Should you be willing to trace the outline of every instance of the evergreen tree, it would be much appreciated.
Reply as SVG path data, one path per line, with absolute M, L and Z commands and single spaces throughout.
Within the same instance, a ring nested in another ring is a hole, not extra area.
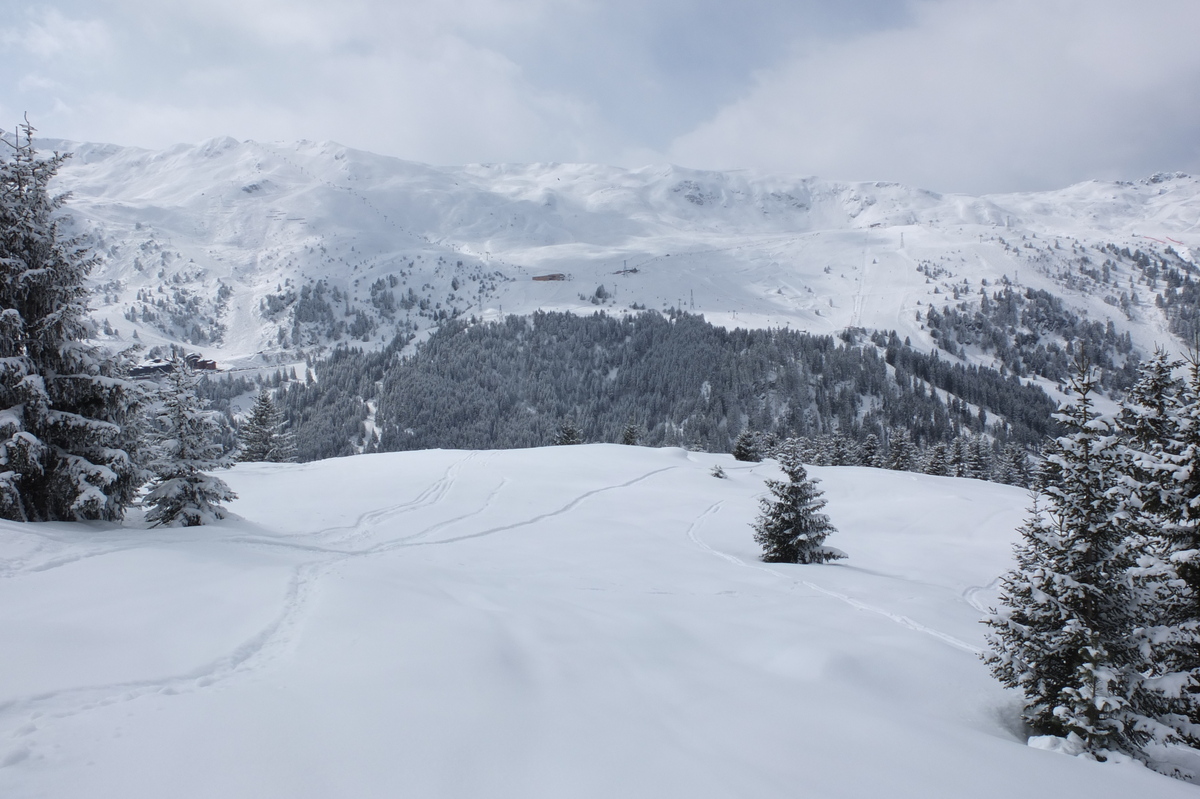
M 958 435 L 952 441 L 948 450 L 949 458 L 949 476 L 960 477 L 974 477 L 970 462 L 968 442 L 964 436 Z
M 1126 668 L 1134 656 L 1129 650 L 1130 592 L 1125 574 L 1132 561 L 1125 547 L 1124 510 L 1117 467 L 1118 449 L 1110 421 L 1094 413 L 1092 397 L 1097 377 L 1082 362 L 1070 385 L 1076 399 L 1058 417 L 1068 431 L 1050 444 L 1038 481 L 1038 498 L 1020 532 L 1022 540 L 1016 549 L 1017 567 L 1001 578 L 1003 609 L 987 618 L 989 652 L 985 658 L 994 676 L 1007 686 L 1022 689 L 1026 698 L 1024 719 L 1036 732 L 1074 738 L 1092 755 L 1103 758 L 1105 750 L 1135 751 L 1137 732 L 1126 725 Z
M 1200 748 L 1200 468 L 1200 361 L 1192 357 L 1187 380 L 1181 387 L 1171 374 L 1178 364 L 1159 351 L 1143 368 L 1124 405 L 1120 421 L 1127 438 L 1125 476 L 1136 488 L 1130 546 L 1139 554 L 1132 576 L 1138 625 L 1133 632 L 1132 648 L 1142 657 L 1131 670 L 1128 697 L 1137 729 L 1149 743 L 1180 743 Z M 1151 754 L 1147 759 L 1160 770 L 1169 771 Z
M 829 443 L 830 465 L 857 465 L 857 454 L 847 439 L 840 432 L 834 434 Z
M 12 151 L 0 161 L 0 516 L 17 521 L 121 519 L 146 477 L 139 464 L 137 418 L 143 399 L 142 390 L 125 376 L 129 358 L 114 357 L 85 342 L 94 326 L 87 316 L 85 278 L 95 264 L 78 238 L 63 237 L 55 214 L 67 198 L 50 194 L 49 183 L 68 155 L 39 156 L 31 144 L 33 129 L 26 121 L 14 142 L 2 140 Z
M 1178 421 L 1175 413 L 1179 404 L 1181 386 L 1172 373 L 1183 363 L 1172 359 L 1160 348 L 1139 369 L 1138 377 L 1126 396 L 1118 420 L 1123 436 L 1136 452 L 1149 456 L 1161 452 L 1168 439 L 1175 434 Z M 1140 478 L 1155 482 L 1162 468 L 1161 463 L 1154 465 L 1143 463 Z
M 992 479 L 993 459 L 991 448 L 987 439 L 981 435 L 972 436 L 967 446 L 967 461 L 969 472 L 968 476 L 983 480 L 988 480 Z
M 576 445 L 584 443 L 581 431 L 575 425 L 570 419 L 562 421 L 559 426 L 553 442 L 556 445 Z
M 293 462 L 295 458 L 295 446 L 293 436 L 286 429 L 286 423 L 282 410 L 276 406 L 267 390 L 263 388 L 259 393 L 248 417 L 242 424 L 240 431 L 240 452 L 237 460 L 248 462 Z
M 1029 486 L 1029 474 L 1028 459 L 1024 451 L 1018 446 L 1010 444 L 1004 448 L 998 460 L 995 477 L 996 481 L 1006 485 Z
M 922 473 L 939 476 L 949 476 L 951 472 L 950 459 L 947 445 L 940 442 L 929 447 L 925 452 L 921 467 Z
M 813 440 L 809 449 L 810 463 L 817 466 L 828 466 L 833 465 L 831 439 L 829 435 L 822 435 Z
M 859 463 L 864 466 L 882 468 L 883 464 L 883 453 L 877 436 L 873 433 L 866 436 L 860 444 L 857 458 Z
M 761 461 L 762 457 L 759 447 L 759 439 L 757 435 L 748 429 L 738 435 L 732 450 L 732 455 L 736 460 L 744 462 L 757 462 Z
M 1050 431 L 1054 403 L 1040 390 L 988 369 L 952 364 L 890 341 L 885 360 L 874 347 L 842 346 L 835 339 L 787 331 L 723 330 L 690 315 L 646 313 L 618 319 L 599 312 L 586 317 L 546 312 L 492 323 L 448 322 L 401 360 L 395 355 L 411 339 L 408 333 L 378 354 L 343 347 L 311 365 L 316 377 L 273 394 L 292 422 L 301 459 L 346 455 L 362 449 L 362 423 L 373 411 L 379 451 L 431 448 L 509 448 L 551 443 L 562 414 L 587 412 L 589 437 L 617 442 L 630 418 L 659 420 L 643 430 L 642 445 L 700 445 L 709 451 L 729 451 L 741 428 L 814 437 L 838 429 L 846 438 L 901 426 L 923 441 L 942 441 L 986 408 L 990 419 L 1003 420 L 1006 440 L 1032 445 Z M 766 457 L 769 445 L 763 441 L 758 454 Z
M 812 438 L 803 438 L 799 439 L 789 439 L 784 443 L 794 447 L 796 452 L 802 463 L 816 465 L 817 454 L 817 444 Z
M 161 404 L 155 416 L 152 430 L 153 456 L 150 466 L 155 478 L 144 500 L 151 509 L 145 518 L 155 526 L 197 526 L 225 518 L 229 514 L 219 503 L 235 499 L 236 495 L 223 480 L 205 473 L 210 470 L 229 467 L 231 463 L 215 440 L 220 425 L 212 412 L 205 411 L 195 392 L 199 378 L 185 361 L 176 358 L 161 396 Z
M 765 483 L 771 496 L 762 498 L 760 515 L 754 523 L 755 541 L 763 547 L 763 560 L 767 562 L 808 563 L 821 563 L 846 557 L 845 552 L 823 545 L 827 535 L 836 531 L 827 515 L 819 512 L 826 504 L 821 491 L 815 487 L 818 481 L 808 478 L 796 447 L 786 442 L 775 455 L 787 478 L 787 481 L 769 480 Z
M 631 421 L 623 429 L 620 442 L 622 445 L 637 446 L 641 440 L 642 432 L 638 425 Z
M 916 469 L 919 454 L 916 446 L 913 442 L 907 429 L 901 428 L 891 430 L 891 439 L 889 445 L 889 452 L 887 468 L 894 470 L 911 471 Z

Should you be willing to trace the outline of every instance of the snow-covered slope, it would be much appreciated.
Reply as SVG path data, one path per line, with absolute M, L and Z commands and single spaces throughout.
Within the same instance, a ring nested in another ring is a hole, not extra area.
M 1119 266 L 1091 291 L 1065 276 L 1108 257 L 1095 248 L 1107 244 L 1158 253 L 1170 246 L 1187 261 L 1200 241 L 1200 178 L 1164 174 L 1135 184 L 1091 182 L 1047 193 L 982 197 L 943 195 L 893 184 L 840 182 L 745 172 L 704 172 L 672 167 L 627 169 L 581 164 L 429 166 L 357 151 L 332 143 L 264 144 L 225 138 L 156 152 L 105 145 L 46 143 L 76 154 L 62 171 L 58 186 L 75 193 L 69 210 L 93 236 L 104 259 L 93 277 L 99 290 L 94 305 L 114 340 L 179 341 L 225 362 L 341 341 L 376 347 L 402 329 L 427 329 L 450 314 L 496 315 L 546 309 L 685 308 L 724 325 L 785 325 L 825 333 L 852 326 L 896 330 L 922 348 L 934 345 L 915 315 L 930 303 L 973 294 L 1006 280 L 1059 294 L 1076 310 L 1129 330 L 1143 350 L 1171 339 L 1145 288 L 1142 305 L 1130 314 L 1103 300 L 1106 293 L 1132 290 L 1133 270 Z M 534 281 L 535 276 L 559 273 L 563 281 Z
M 817 469 L 847 561 L 823 566 L 763 565 L 748 528 L 763 481 L 776 468 L 678 450 L 592 445 L 503 452 L 427 452 L 366 456 L 296 465 L 241 464 L 229 474 L 242 520 L 202 529 L 169 531 L 66 524 L 0 524 L 0 790 L 4 797 L 287 797 L 573 797 L 893 797 L 897 799 L 1049 797 L 1194 797 L 1197 789 L 1128 763 L 1095 763 L 1031 747 L 1017 724 L 1018 699 L 994 683 L 976 654 L 982 644 L 981 609 L 995 600 L 994 578 L 1011 563 L 1009 548 L 1026 503 L 1024 491 L 981 482 L 848 467 Z M 708 471 L 719 462 L 730 478 L 715 480 Z

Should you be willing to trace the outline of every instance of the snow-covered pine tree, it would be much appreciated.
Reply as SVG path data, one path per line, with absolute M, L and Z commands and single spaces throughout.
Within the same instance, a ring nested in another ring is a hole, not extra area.
M 808 478 L 795 443 L 790 441 L 780 446 L 775 456 L 788 479 L 784 481 L 769 479 L 766 483 L 770 496 L 761 499 L 760 514 L 753 524 L 755 541 L 763 547 L 763 560 L 767 562 L 808 563 L 820 563 L 847 557 L 843 551 L 823 545 L 827 536 L 836 530 L 827 516 L 819 511 L 826 506 L 823 494 L 816 486 L 817 481 Z
M 1146 362 L 1140 365 L 1138 377 L 1122 404 L 1122 410 L 1117 420 L 1124 440 L 1136 451 L 1152 455 L 1154 451 L 1160 452 L 1167 441 L 1176 431 L 1178 420 L 1176 412 L 1179 404 L 1181 384 L 1174 376 L 1174 371 L 1183 364 L 1171 358 L 1165 351 L 1158 349 Z M 1159 463 L 1145 463 L 1149 470 L 1141 473 L 1142 478 L 1157 478 L 1164 467 Z
M 837 431 L 831 438 L 829 443 L 830 465 L 858 465 L 858 461 L 856 449 L 846 437 Z
M 746 462 L 759 462 L 762 458 L 759 448 L 759 438 L 752 430 L 746 429 L 741 432 L 736 439 L 731 453 L 736 460 Z
M 969 444 L 965 436 L 960 434 L 955 437 L 948 448 L 949 466 L 949 476 L 970 478 L 975 476 L 972 471 L 970 460 Z
M 892 428 L 890 438 L 887 468 L 894 470 L 913 471 L 917 467 L 919 451 L 913 442 L 908 430 L 904 428 Z
M 1178 364 L 1159 351 L 1140 369 L 1140 375 L 1123 406 L 1121 421 L 1126 437 L 1126 476 L 1135 487 L 1138 500 L 1130 543 L 1137 555 L 1137 566 L 1131 570 L 1138 625 L 1133 632 L 1133 649 L 1141 656 L 1131 669 L 1128 697 L 1135 727 L 1147 744 L 1181 744 L 1200 748 L 1200 362 L 1195 355 L 1190 359 L 1188 377 L 1181 387 L 1171 374 Z M 1177 768 L 1162 760 L 1162 747 L 1144 746 L 1146 758 L 1154 768 L 1170 773 Z
M 882 468 L 883 464 L 883 459 L 881 446 L 878 438 L 874 433 L 870 433 L 863 439 L 858 448 L 858 460 L 861 465 L 876 468 Z
M 821 435 L 809 440 L 809 445 L 805 449 L 802 459 L 812 465 L 821 466 L 827 466 L 832 465 L 831 448 L 831 441 L 829 435 Z
M 921 466 L 921 471 L 926 474 L 940 476 L 949 476 L 951 472 L 949 451 L 945 443 L 940 442 L 929 446 L 924 455 Z
M 582 433 L 574 423 L 574 422 L 568 419 L 560 423 L 553 442 L 556 445 L 577 445 L 583 443 Z
M 620 442 L 622 445 L 637 446 L 642 438 L 642 432 L 639 426 L 635 423 L 631 421 L 626 424 L 623 430 Z
M 294 439 L 290 431 L 286 430 L 286 422 L 282 410 L 276 406 L 267 389 L 263 388 L 258 395 L 247 419 L 243 422 L 239 431 L 240 437 L 240 449 L 238 460 L 245 462 L 293 462 L 296 456 Z
M 967 449 L 968 465 L 971 477 L 983 480 L 990 480 L 992 476 L 994 461 L 991 447 L 987 439 L 982 435 L 971 436 Z
M 145 518 L 155 526 L 197 526 L 225 518 L 229 514 L 219 503 L 235 499 L 236 495 L 224 481 L 205 472 L 228 467 L 233 463 L 214 440 L 220 426 L 214 414 L 205 410 L 195 390 L 199 377 L 184 360 L 176 359 L 161 396 L 161 404 L 154 416 L 152 432 L 153 458 L 149 466 L 156 476 L 144 500 L 144 504 L 151 507 Z
M 120 519 L 145 481 L 145 471 L 139 466 L 137 417 L 144 397 L 140 387 L 124 377 L 129 358 L 109 354 L 85 342 L 93 327 L 87 316 L 85 278 L 95 263 L 80 239 L 64 236 L 56 213 L 67 197 L 51 195 L 48 184 L 68 155 L 39 156 L 31 143 L 34 129 L 26 120 L 13 141 L 1 139 L 8 152 L 0 157 L 0 517 L 19 521 Z
M 1003 608 L 983 621 L 991 628 L 987 636 L 990 651 L 983 656 L 994 676 L 1007 686 L 1020 689 L 1026 696 L 1024 719 L 1038 733 L 1073 738 L 1094 756 L 1103 758 L 1106 750 L 1137 751 L 1126 723 L 1124 672 L 1132 657 L 1128 637 L 1132 627 L 1130 596 L 1126 572 L 1132 561 L 1125 546 L 1126 525 L 1118 469 L 1118 448 L 1111 421 L 1096 414 L 1092 399 L 1097 377 L 1082 361 L 1069 386 L 1076 400 L 1057 415 L 1067 432 L 1047 445 L 1033 505 L 1015 550 L 1017 566 L 1001 578 Z
M 1018 445 L 1010 444 L 1003 449 L 998 460 L 994 477 L 996 481 L 1006 485 L 1029 486 L 1029 476 L 1028 457 Z

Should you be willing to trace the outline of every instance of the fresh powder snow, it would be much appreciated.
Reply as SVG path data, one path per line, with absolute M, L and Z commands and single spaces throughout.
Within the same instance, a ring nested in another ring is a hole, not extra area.
M 1127 762 L 1093 763 L 1039 738 L 1029 745 L 1019 723 L 1020 697 L 998 686 L 978 657 L 985 630 L 978 620 L 996 600 L 996 577 L 1011 566 L 1011 548 L 1029 500 L 1024 490 L 978 481 L 854 467 L 814 468 L 836 531 L 827 540 L 850 557 L 826 565 L 763 564 L 750 527 L 767 479 L 781 476 L 773 462 L 742 464 L 729 456 L 613 445 L 586 445 L 527 450 L 408 452 L 295 464 L 241 464 L 223 475 L 240 498 L 229 505 L 237 516 L 207 527 L 165 530 L 138 524 L 0 524 L 0 796 L 149 798 L 474 797 L 889 797 L 893 799 L 1051 797 L 1197 797 L 1197 788 Z

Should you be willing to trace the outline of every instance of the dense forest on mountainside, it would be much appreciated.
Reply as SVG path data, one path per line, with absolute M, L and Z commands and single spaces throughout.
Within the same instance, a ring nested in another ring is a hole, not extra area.
M 1102 387 L 1119 393 L 1128 388 L 1136 377 L 1138 364 L 1129 332 L 1118 333 L 1111 321 L 1104 323 L 1084 318 L 1066 308 L 1061 299 L 1045 291 L 1030 288 L 1022 291 L 1007 286 L 989 295 L 984 289 L 977 302 L 962 302 L 955 306 L 946 305 L 940 310 L 931 304 L 923 315 L 917 311 L 917 319 L 924 322 L 940 348 L 964 358 L 968 347 L 993 355 L 1006 371 L 1021 377 L 1035 375 L 1061 383 L 1067 379 L 1077 353 L 1081 350 L 1088 361 L 1100 370 Z
M 282 382 L 277 395 L 296 433 L 300 460 L 381 451 L 439 448 L 512 448 L 551 444 L 561 422 L 572 420 L 587 441 L 618 441 L 631 423 L 641 430 L 641 444 L 729 451 L 739 432 L 747 428 L 780 436 L 812 437 L 835 432 L 855 441 L 873 434 L 886 441 L 890 429 L 906 429 L 919 445 L 951 441 L 962 432 L 989 433 L 998 444 L 1011 443 L 1034 447 L 1051 431 L 1054 402 L 1041 390 L 987 368 L 969 367 L 905 347 L 894 333 L 869 339 L 851 330 L 840 339 L 785 330 L 725 330 L 693 314 L 648 312 L 626 317 L 541 312 L 490 323 L 450 321 L 407 355 L 401 338 L 380 353 L 344 348 L 310 364 L 308 380 Z
M 1102 249 L 1113 257 L 1102 264 L 1102 268 L 1106 274 L 1116 263 L 1129 263 L 1142 272 L 1142 282 L 1154 296 L 1154 304 L 1163 310 L 1167 318 L 1169 330 L 1186 342 L 1196 342 L 1200 336 L 1200 283 L 1194 278 L 1200 272 L 1195 265 L 1183 259 L 1173 247 L 1168 246 L 1162 254 L 1135 249 L 1131 252 L 1127 247 L 1119 248 L 1113 244 Z M 1131 296 L 1133 304 L 1138 302 L 1137 292 L 1132 289 L 1130 295 L 1122 294 L 1121 299 Z

